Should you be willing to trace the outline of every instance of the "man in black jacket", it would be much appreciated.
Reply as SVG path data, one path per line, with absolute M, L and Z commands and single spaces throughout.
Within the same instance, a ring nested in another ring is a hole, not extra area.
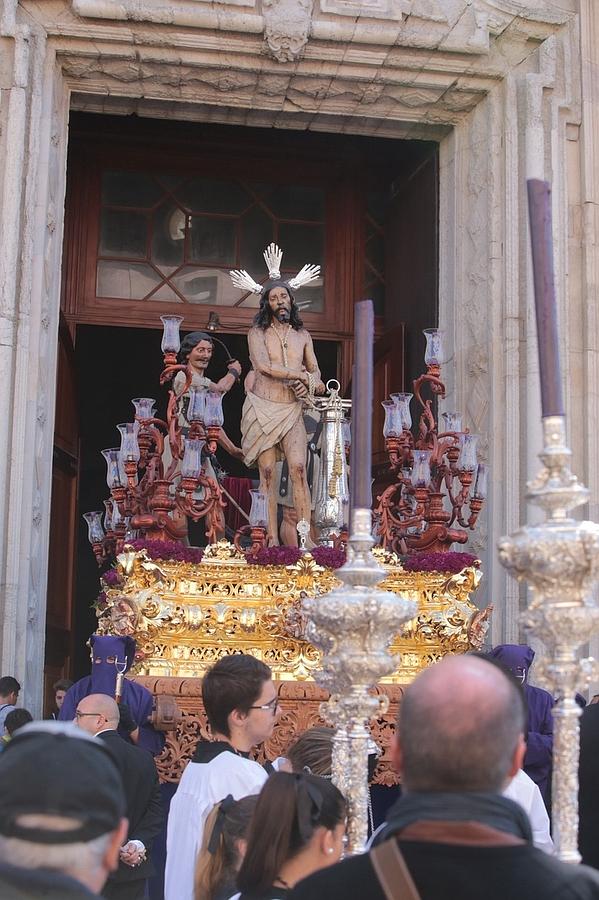
M 516 683 L 493 662 L 471 656 L 453 656 L 424 671 L 407 690 L 401 704 L 395 750 L 395 764 L 402 777 L 404 793 L 391 812 L 381 843 L 371 853 L 358 856 L 321 871 L 299 883 L 287 900 L 334 900 L 351 897 L 384 900 L 392 895 L 381 888 L 382 864 L 392 889 L 400 885 L 400 866 L 396 858 L 380 859 L 399 848 L 421 900 L 523 900 L 599 900 L 599 874 L 592 869 L 564 864 L 532 846 L 529 821 L 521 807 L 501 795 L 502 788 L 521 766 L 525 750 L 524 733 L 526 718 L 522 696 Z
M 112 900 L 143 900 L 147 879 L 155 873 L 150 857 L 151 845 L 161 829 L 164 818 L 155 763 L 150 753 L 127 742 L 117 732 L 119 721 L 119 709 L 114 699 L 104 694 L 92 694 L 78 701 L 76 712 L 76 719 L 79 726 L 89 733 L 98 737 L 107 745 L 115 760 L 120 771 L 125 791 L 126 814 L 130 824 L 126 843 L 121 847 L 119 868 L 109 878 L 103 890 L 103 896 Z
M 583 862 L 599 870 L 599 704 L 592 703 L 583 710 L 580 728 L 579 799 L 579 847 Z

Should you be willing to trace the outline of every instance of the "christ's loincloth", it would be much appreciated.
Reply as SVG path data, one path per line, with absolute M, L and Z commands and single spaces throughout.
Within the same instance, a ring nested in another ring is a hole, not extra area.
M 277 402 L 263 399 L 248 391 L 243 407 L 241 425 L 242 440 L 241 444 L 246 465 L 250 467 L 254 465 L 260 455 L 265 451 L 274 447 L 283 455 L 280 445 L 284 437 L 296 424 L 301 419 L 303 412 L 303 405 L 301 401 L 283 402 Z

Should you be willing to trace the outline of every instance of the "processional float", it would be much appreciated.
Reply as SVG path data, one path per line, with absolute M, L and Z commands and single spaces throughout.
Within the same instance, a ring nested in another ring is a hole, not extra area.
M 312 554 L 299 551 L 292 565 L 255 565 L 266 538 L 266 497 L 253 490 L 248 527 L 238 531 L 233 545 L 219 540 L 226 493 L 204 468 L 205 453 L 214 451 L 224 419 L 218 396 L 192 388 L 190 370 L 177 362 L 181 316 L 164 316 L 162 384 L 167 383 L 181 370 L 186 376 L 188 430 L 181 429 L 174 392 L 170 392 L 165 419 L 156 416 L 154 400 L 136 398 L 134 422 L 120 425 L 121 447 L 104 451 L 110 493 L 102 528 L 102 513 L 86 513 L 90 541 L 100 565 L 117 554 L 117 570 L 104 575 L 99 628 L 135 635 L 140 651 L 136 672 L 148 675 L 202 675 L 210 663 L 228 652 L 254 652 L 269 662 L 277 679 L 315 680 L 331 695 L 320 714 L 336 728 L 333 756 L 334 779 L 349 800 L 350 853 L 364 849 L 367 833 L 367 764 L 370 720 L 385 713 L 386 695 L 369 693 L 380 680 L 405 683 L 420 669 L 449 653 L 481 647 L 491 608 L 479 612 L 467 597 L 481 577 L 475 558 L 449 552 L 453 543 L 465 543 L 485 500 L 487 469 L 477 458 L 477 436 L 463 428 L 458 413 L 443 413 L 443 426 L 438 425 L 433 401 L 446 393 L 441 378 L 441 336 L 437 329 L 427 329 L 426 373 L 416 380 L 413 394 L 397 393 L 385 402 L 385 440 L 392 480 L 372 508 L 371 457 L 373 310 L 370 300 L 355 305 L 355 361 L 352 402 L 341 397 L 339 382 L 329 381 L 326 396 L 308 398 L 321 415 L 320 468 L 316 484 L 313 520 L 322 544 Z M 151 545 L 182 537 L 186 517 L 206 519 L 209 545 L 203 553 L 183 548 L 172 559 L 150 558 Z M 339 547 L 345 542 L 347 562 L 334 572 L 320 551 Z M 279 274 L 281 253 L 275 246 L 264 253 L 271 278 Z M 234 273 L 241 290 L 263 290 L 245 272 Z M 411 399 L 420 407 L 416 433 L 412 434 Z M 450 571 L 441 561 L 460 557 L 459 570 Z M 435 571 L 419 571 L 417 560 L 426 558 Z M 297 277 L 313 278 L 315 267 L 304 267 Z M 346 415 L 352 406 L 352 439 Z M 298 523 L 298 531 L 305 534 L 309 523 Z M 409 555 L 403 567 L 396 553 Z M 146 547 L 132 546 L 142 536 Z M 399 650 L 406 659 L 399 665 Z

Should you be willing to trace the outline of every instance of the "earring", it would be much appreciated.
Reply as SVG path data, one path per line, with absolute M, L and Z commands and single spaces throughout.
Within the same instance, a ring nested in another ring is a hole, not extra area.
M 330 847 L 328 849 L 327 847 L 327 852 L 329 855 L 333 853 L 334 852 L 334 848 Z

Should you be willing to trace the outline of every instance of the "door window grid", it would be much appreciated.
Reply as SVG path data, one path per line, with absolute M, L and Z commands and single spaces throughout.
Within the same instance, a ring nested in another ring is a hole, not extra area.
M 324 265 L 325 191 L 319 188 L 294 185 L 279 185 L 178 176 L 107 171 L 103 173 L 99 244 L 96 274 L 96 294 L 101 297 L 136 300 L 251 307 L 257 307 L 259 299 L 256 295 L 240 295 L 230 282 L 229 269 L 244 268 L 261 284 L 268 279 L 261 251 L 273 240 L 284 249 L 282 276 L 292 277 L 306 261 Z M 324 308 L 324 279 L 319 279 L 302 290 L 298 305 L 311 312 L 322 312 Z

